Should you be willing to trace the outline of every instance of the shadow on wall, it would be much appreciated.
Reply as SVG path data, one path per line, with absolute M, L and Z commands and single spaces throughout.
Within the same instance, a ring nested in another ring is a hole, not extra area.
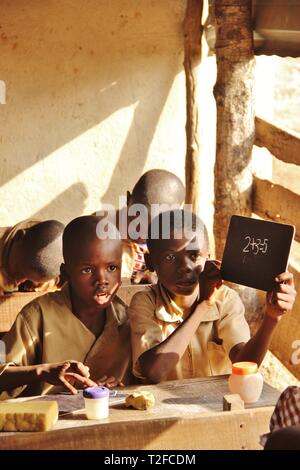
M 139 15 L 133 16 L 129 20 L 118 6 L 120 2 L 101 2 L 89 1 L 40 3 L 34 1 L 22 2 L 22 8 L 18 9 L 15 2 L 4 0 L 0 44 L 1 53 L 0 68 L 7 87 L 7 104 L 1 108 L 3 120 L 0 144 L 1 148 L 0 160 L 1 166 L 0 187 L 66 144 L 107 119 L 118 110 L 135 105 L 134 117 L 131 124 L 122 123 L 124 128 L 129 130 L 108 188 L 103 198 L 103 202 L 115 202 L 118 194 L 132 188 L 143 170 L 154 133 L 172 83 L 181 66 L 179 53 L 174 61 L 174 42 L 155 34 L 155 22 L 158 15 L 167 18 L 169 2 L 164 5 L 153 7 L 154 16 L 142 21 Z M 103 162 L 103 168 L 107 167 L 107 159 L 113 155 L 118 143 L 124 139 L 123 133 L 105 122 L 99 138 L 98 128 L 86 143 L 94 148 L 88 150 Z M 75 196 L 82 191 L 79 186 L 77 191 L 66 190 L 63 194 L 37 213 L 38 217 L 53 212 L 57 216 L 58 201 L 70 204 L 70 218 L 75 215 L 73 209 L 78 203 Z M 82 175 L 90 167 L 83 149 L 72 156 L 75 167 L 83 164 Z M 84 187 L 83 197 L 79 196 L 79 205 L 76 209 L 77 214 L 87 195 Z M 140 9 L 147 11 L 147 2 L 143 1 Z M 57 172 L 65 171 L 62 160 Z M 149 23 L 149 31 L 144 29 Z
M 41 220 L 55 219 L 67 224 L 73 219 L 83 214 L 86 204 L 88 193 L 83 183 L 76 183 L 55 198 L 52 201 L 37 212 L 33 214 L 31 218 Z M 66 220 L 65 214 L 68 214 L 69 218 Z

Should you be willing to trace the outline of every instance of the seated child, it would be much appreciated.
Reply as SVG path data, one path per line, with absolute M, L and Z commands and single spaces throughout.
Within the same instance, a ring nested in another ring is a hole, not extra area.
M 60 267 L 62 260 L 62 236 L 64 225 L 56 220 L 50 220 L 42 222 L 33 220 L 26 220 L 12 227 L 0 228 L 0 295 L 18 290 L 22 284 L 28 287 L 26 290 L 42 290 L 55 287 L 59 277 Z
M 150 382 L 186 378 L 210 376 L 231 373 L 231 363 L 239 361 L 252 361 L 261 364 L 270 343 L 273 331 L 282 314 L 292 308 L 296 294 L 294 287 L 292 274 L 287 272 L 276 276 L 277 289 L 267 295 L 266 313 L 261 326 L 255 335 L 250 339 L 249 328 L 244 316 L 244 307 L 237 293 L 223 284 L 216 263 L 209 261 L 209 244 L 207 231 L 202 221 L 190 212 L 179 210 L 162 213 L 150 223 L 148 235 L 149 254 L 146 258 L 148 269 L 155 269 L 158 277 L 158 284 L 134 295 L 128 310 L 132 331 L 133 371 L 136 376 Z M 169 223 L 169 235 L 165 230 Z
M 158 169 L 154 169 L 144 173 L 135 185 L 132 194 L 127 190 L 127 206 L 116 213 L 116 224 L 122 236 L 123 242 L 122 273 L 122 278 L 130 279 L 131 283 L 135 284 L 156 282 L 156 275 L 148 270 L 146 266 L 144 256 L 148 252 L 146 242 L 144 237 L 147 233 L 148 225 L 151 219 L 151 206 L 155 204 L 160 205 L 164 204 L 170 206 L 167 208 L 173 208 L 174 206 L 181 207 L 184 202 L 185 196 L 185 187 L 179 178 L 174 174 L 165 170 Z M 134 221 L 139 215 L 134 214 L 130 215 L 130 211 L 134 211 L 136 204 L 145 206 L 149 216 L 143 221 L 143 213 L 141 216 L 143 227 L 138 227 L 139 231 L 145 234 L 134 234 L 130 227 L 135 227 Z M 126 212 L 124 215 L 126 221 L 125 232 L 121 225 L 121 221 L 123 217 L 121 214 L 124 210 Z
M 114 239 L 100 240 L 95 233 L 99 219 L 94 216 L 84 216 L 75 219 L 67 225 L 63 235 L 63 250 L 64 262 L 62 270 L 68 281 L 61 291 L 52 292 L 39 297 L 24 307 L 18 315 L 12 329 L 2 338 L 6 348 L 6 357 L 5 364 L 0 365 L 0 399 L 18 396 L 24 396 L 54 393 L 66 388 L 75 394 L 74 381 L 83 386 L 92 386 L 99 380 L 113 385 L 122 380 L 129 381 L 131 360 L 130 331 L 124 304 L 116 295 L 120 282 L 122 246 L 118 231 Z
M 266 434 L 261 437 L 261 445 L 263 445 L 265 450 L 300 450 L 300 388 L 296 386 L 290 386 L 281 393 L 270 420 L 270 433 Z

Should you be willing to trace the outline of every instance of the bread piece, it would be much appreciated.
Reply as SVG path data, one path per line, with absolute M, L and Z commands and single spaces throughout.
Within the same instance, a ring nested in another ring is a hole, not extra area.
M 45 431 L 51 428 L 56 422 L 58 418 L 58 406 L 56 401 L 38 401 L 34 400 L 29 402 L 0 402 L 0 431 Z
M 155 401 L 154 397 L 152 393 L 147 391 L 137 391 L 130 394 L 132 395 L 127 396 L 125 403 L 127 407 L 131 406 L 136 409 L 142 410 L 146 410 L 154 405 Z

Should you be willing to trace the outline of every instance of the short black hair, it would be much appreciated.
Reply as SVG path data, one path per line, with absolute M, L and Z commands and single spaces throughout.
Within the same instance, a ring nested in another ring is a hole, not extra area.
M 56 220 L 48 220 L 36 224 L 31 227 L 26 229 L 22 241 L 22 246 L 25 254 L 27 268 L 30 270 L 35 272 L 44 279 L 48 279 L 56 277 L 60 271 L 60 266 L 62 262 L 62 234 L 65 226 L 60 222 Z
M 76 250 L 79 244 L 82 245 L 86 244 L 96 239 L 101 240 L 97 233 L 97 227 L 102 218 L 94 215 L 88 215 L 86 216 L 81 216 L 72 220 L 66 227 L 63 234 L 63 256 L 65 263 L 69 262 L 74 256 L 74 249 Z M 110 226 L 112 230 L 113 238 L 121 242 L 120 235 L 116 227 L 110 221 Z
M 148 230 L 147 246 L 150 252 L 158 245 L 160 240 L 170 238 L 170 239 L 175 238 L 175 233 L 179 231 L 183 236 L 186 231 L 191 232 L 195 232 L 195 235 L 199 235 L 203 236 L 203 246 L 209 250 L 209 239 L 207 229 L 204 223 L 197 215 L 190 211 L 185 209 L 177 209 L 174 210 L 163 212 L 156 216 L 149 225 Z
M 168 171 L 160 169 L 152 169 L 143 174 L 134 186 L 131 196 L 132 202 L 142 204 L 149 206 L 152 204 L 165 204 L 181 206 L 184 202 L 185 198 L 185 187 L 181 180 L 174 174 Z

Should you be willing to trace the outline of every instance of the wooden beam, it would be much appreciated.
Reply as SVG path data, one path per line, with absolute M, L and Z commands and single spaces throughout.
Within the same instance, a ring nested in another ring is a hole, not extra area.
M 300 139 L 294 135 L 283 130 L 256 116 L 255 121 L 255 145 L 267 148 L 275 157 L 284 162 L 300 165 Z
M 215 174 L 215 208 L 214 229 L 217 257 L 221 257 L 224 247 L 227 229 L 231 215 L 236 214 L 251 216 L 252 171 L 250 163 L 255 130 L 254 121 L 254 101 L 253 97 L 254 71 L 253 36 L 251 10 L 251 0 L 215 0 L 216 37 L 217 79 L 214 91 L 217 107 L 217 140 Z
M 299 210 L 300 204 L 300 195 L 297 194 L 279 185 L 266 180 L 261 179 L 257 177 L 254 177 L 253 206 L 253 211 L 258 215 L 264 218 L 270 219 L 277 222 L 292 224 L 296 226 L 296 239 L 300 241 L 300 214 Z
M 187 5 L 184 22 L 184 66 L 186 81 L 186 143 L 187 141 L 186 154 L 185 176 L 186 184 L 186 204 L 192 204 L 194 212 L 198 212 L 199 200 L 199 150 L 198 127 L 197 81 L 197 74 L 196 69 L 201 60 L 201 45 L 203 30 L 202 22 L 203 4 L 204 0 L 187 0 Z

